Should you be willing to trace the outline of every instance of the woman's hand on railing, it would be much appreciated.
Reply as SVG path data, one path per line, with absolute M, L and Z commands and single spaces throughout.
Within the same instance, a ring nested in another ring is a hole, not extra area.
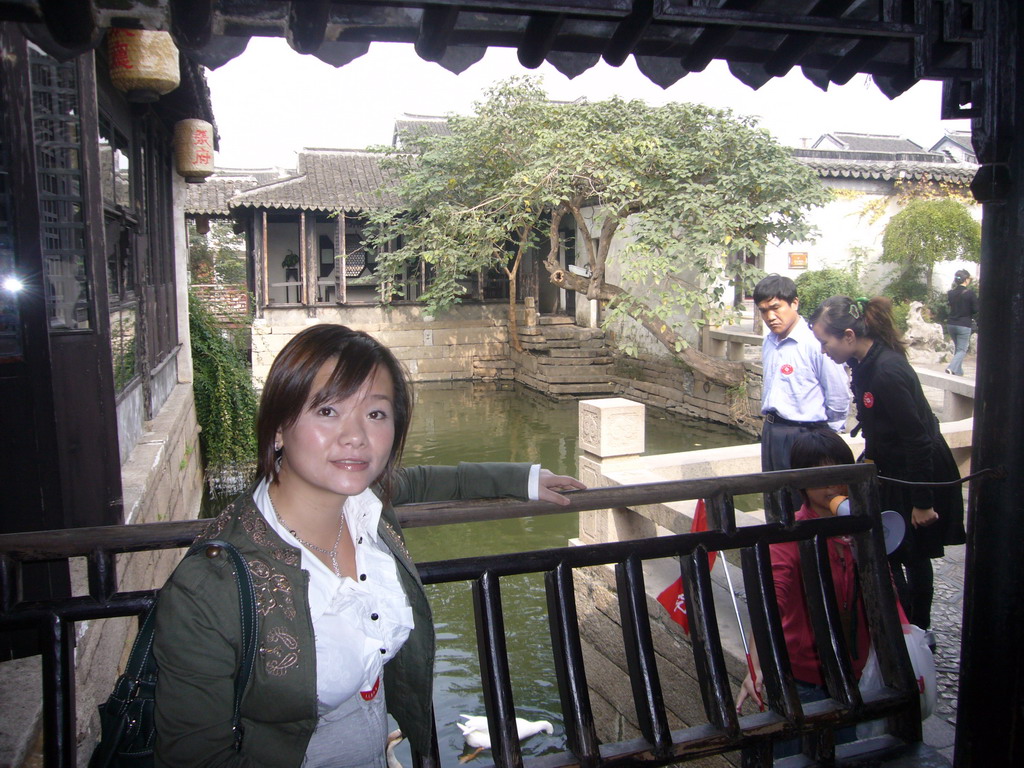
M 574 477 L 555 474 L 546 469 L 542 468 L 539 475 L 539 500 L 550 502 L 564 506 L 570 503 L 569 499 L 557 491 L 576 490 L 586 490 L 587 486 Z

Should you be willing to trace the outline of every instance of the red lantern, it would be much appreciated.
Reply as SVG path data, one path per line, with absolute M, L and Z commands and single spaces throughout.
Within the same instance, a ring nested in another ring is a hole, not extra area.
M 116 28 L 110 28 L 107 37 L 110 78 L 115 87 L 124 92 L 130 101 L 141 102 L 155 102 L 160 96 L 177 88 L 180 83 L 178 51 L 169 32 Z
M 212 123 L 199 119 L 185 119 L 176 123 L 174 133 L 174 146 L 176 170 L 187 182 L 194 183 L 202 182 L 214 172 L 214 133 Z

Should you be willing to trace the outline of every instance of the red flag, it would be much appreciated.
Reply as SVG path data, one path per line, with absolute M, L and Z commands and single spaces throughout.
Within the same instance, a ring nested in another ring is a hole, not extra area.
M 657 599 L 668 612 L 670 617 L 682 627 L 685 633 L 689 634 L 689 628 L 682 579 L 682 575 L 660 593 Z M 691 533 L 707 530 L 706 506 L 703 499 L 697 499 L 694 517 L 691 526 Z M 714 567 L 717 552 L 708 552 L 709 569 Z

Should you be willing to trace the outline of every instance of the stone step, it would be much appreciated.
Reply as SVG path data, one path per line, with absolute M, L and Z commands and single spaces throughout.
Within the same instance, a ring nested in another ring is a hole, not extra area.
M 594 355 L 583 358 L 567 358 L 537 355 L 535 357 L 540 367 L 550 370 L 552 368 L 563 368 L 570 369 L 576 367 L 583 369 L 590 370 L 594 365 L 609 366 L 613 363 L 613 358 L 609 356 Z
M 479 359 L 473 361 L 472 368 L 472 374 L 474 379 L 510 379 L 514 377 L 515 367 L 511 360 L 505 359 Z
M 608 350 L 598 347 L 583 348 L 577 347 L 557 347 L 549 349 L 549 356 L 552 358 L 561 358 L 584 359 L 591 360 L 595 357 L 609 357 Z M 611 362 L 610 358 L 607 362 Z
M 583 340 L 603 337 L 603 332 L 599 329 L 582 328 L 574 325 L 555 325 L 543 327 L 543 336 L 548 340 L 557 340 L 574 339 Z
M 549 391 L 553 394 L 559 395 L 604 394 L 614 394 L 616 390 L 613 381 L 606 384 L 584 384 L 580 383 L 562 384 L 549 384 Z
M 613 381 L 589 382 L 551 383 L 537 378 L 524 371 L 520 370 L 516 376 L 517 381 L 532 388 L 558 398 L 602 394 L 613 394 L 617 391 Z
M 543 326 L 575 324 L 575 321 L 571 318 L 565 315 L 540 315 L 538 318 L 538 323 Z
M 530 373 L 536 378 L 551 383 L 579 383 L 592 384 L 612 381 L 611 370 L 600 366 L 594 366 L 593 372 L 584 371 L 579 368 L 546 368 Z
M 533 350 L 542 351 L 557 349 L 591 349 L 596 350 L 605 348 L 607 346 L 603 338 L 597 337 L 583 340 L 571 339 L 554 340 L 546 339 L 541 340 L 534 338 L 527 339 L 521 337 L 520 340 L 524 348 Z

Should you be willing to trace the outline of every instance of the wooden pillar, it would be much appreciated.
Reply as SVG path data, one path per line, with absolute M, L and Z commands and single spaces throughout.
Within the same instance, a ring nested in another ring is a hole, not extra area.
M 268 261 L 267 254 L 268 223 L 266 210 L 262 210 L 260 214 L 257 240 L 254 251 L 255 259 L 255 283 L 257 288 L 255 297 L 257 305 L 257 312 L 259 317 L 263 317 L 263 311 L 269 300 L 269 284 L 267 265 Z
M 309 218 L 315 218 L 315 216 L 307 218 L 306 211 L 300 211 L 299 224 L 299 250 L 300 256 L 299 267 L 300 271 L 299 276 L 300 285 L 299 290 L 299 301 L 307 306 L 308 312 L 311 316 L 315 314 L 313 309 L 316 293 L 316 272 L 310 269 L 311 260 L 310 251 L 310 239 L 308 230 Z
M 982 255 L 980 274 L 980 320 L 972 469 L 1005 466 L 1008 476 L 973 484 L 969 514 L 955 764 L 959 766 L 1024 765 L 1024 739 L 1021 735 L 1024 688 L 1024 571 L 1018 566 L 1024 559 L 1024 399 L 1020 395 L 1024 374 L 1024 207 L 1024 143 L 1019 136 L 1024 127 L 1024 13 L 1017 0 L 994 0 L 986 4 L 983 85 L 974 91 L 981 100 L 981 116 L 973 119 L 973 141 L 981 166 L 971 189 L 983 206 Z
M 338 272 L 339 286 L 339 295 L 341 303 L 347 303 L 347 226 L 345 212 L 341 210 L 337 218 L 338 222 L 336 256 L 339 252 L 341 256 L 337 263 L 336 272 Z

